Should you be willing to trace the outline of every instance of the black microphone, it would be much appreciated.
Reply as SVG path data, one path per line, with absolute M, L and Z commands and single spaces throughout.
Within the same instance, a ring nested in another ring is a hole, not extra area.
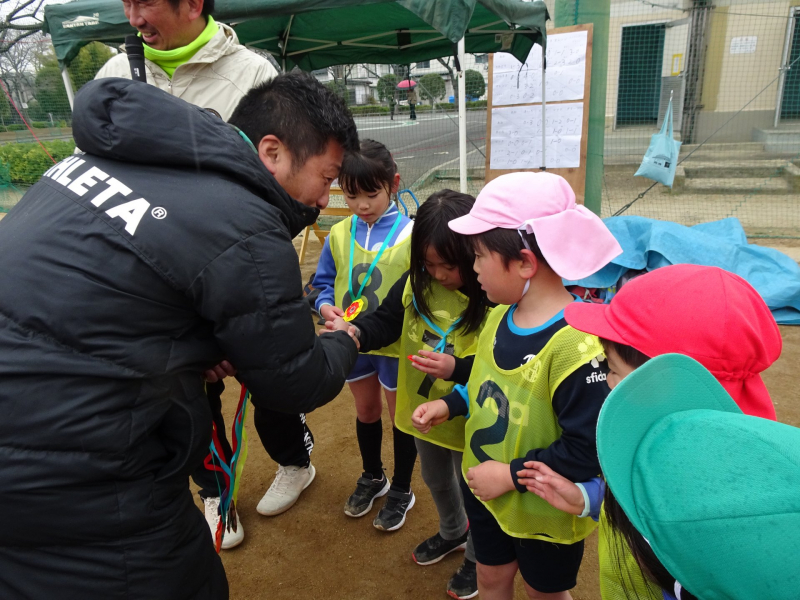
M 146 78 L 143 42 L 141 37 L 137 35 L 128 35 L 125 39 L 125 47 L 130 67 L 131 75 L 131 79 L 137 81 L 146 82 Z

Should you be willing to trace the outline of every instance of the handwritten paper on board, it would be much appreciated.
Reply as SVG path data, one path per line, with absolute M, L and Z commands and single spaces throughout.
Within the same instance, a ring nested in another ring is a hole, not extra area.
M 578 31 L 549 36 L 547 41 L 546 102 L 577 100 L 583 99 L 584 95 L 587 37 L 588 31 Z M 524 65 L 509 53 L 495 53 L 494 60 L 492 97 L 494 106 L 542 102 L 541 46 L 534 45 Z
M 516 107 L 492 108 L 491 152 L 490 169 L 508 169 L 515 170 L 542 167 L 542 105 Z M 575 168 L 580 166 L 581 140 L 583 117 L 583 102 L 550 105 L 546 109 L 546 160 L 548 168 Z

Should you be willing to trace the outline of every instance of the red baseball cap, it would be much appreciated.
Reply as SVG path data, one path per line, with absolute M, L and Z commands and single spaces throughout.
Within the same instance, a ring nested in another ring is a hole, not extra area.
M 573 303 L 565 309 L 565 320 L 574 328 L 618 343 L 631 346 L 650 358 L 667 353 L 683 354 L 697 360 L 716 377 L 745 414 L 776 420 L 775 410 L 767 390 L 759 374 L 775 362 L 781 353 L 782 340 L 778 326 L 765 302 L 754 288 L 741 277 L 716 267 L 681 264 L 661 268 L 629 281 L 608 304 Z

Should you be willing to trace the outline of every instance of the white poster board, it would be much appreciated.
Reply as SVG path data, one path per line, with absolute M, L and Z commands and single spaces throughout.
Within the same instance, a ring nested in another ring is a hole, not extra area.
M 542 130 L 542 113 L 540 105 L 492 108 L 492 145 L 491 168 L 506 170 L 533 169 L 541 166 L 542 154 L 541 142 Z M 580 166 L 583 116 L 583 104 L 579 102 L 547 105 L 546 116 L 547 125 L 545 131 L 548 168 L 576 168 Z
M 588 31 L 577 31 L 570 33 L 566 33 L 548 36 L 547 45 L 546 80 L 547 102 L 581 100 L 584 96 Z M 493 106 L 535 103 L 542 103 L 542 89 L 541 46 L 534 45 L 524 65 L 509 53 L 496 53 L 494 59 L 493 82 Z
M 567 178 L 581 202 L 585 186 L 585 163 L 587 139 L 591 68 L 592 26 L 589 24 L 551 30 L 547 37 L 545 146 L 546 152 L 546 169 Z M 490 56 L 487 134 L 486 181 L 490 180 L 503 173 L 524 170 L 539 170 L 542 166 L 542 89 L 541 46 L 534 45 L 524 64 L 508 53 L 496 53 Z

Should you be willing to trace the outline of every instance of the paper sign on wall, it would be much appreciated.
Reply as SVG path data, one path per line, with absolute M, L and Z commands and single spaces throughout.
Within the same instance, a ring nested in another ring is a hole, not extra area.
M 733 54 L 748 54 L 755 53 L 757 45 L 757 36 L 741 36 L 731 38 L 730 53 Z
M 548 102 L 579 100 L 584 97 L 586 61 L 587 30 L 550 36 L 547 41 L 546 98 Z M 493 89 L 493 106 L 542 102 L 541 46 L 534 45 L 524 65 L 511 54 L 501 53 L 494 54 Z
M 542 166 L 542 106 L 492 108 L 491 152 L 490 169 L 523 169 L 538 168 Z M 547 168 L 574 168 L 580 166 L 582 125 L 583 121 L 583 102 L 547 105 L 546 114 L 547 126 L 545 132 L 547 148 Z

